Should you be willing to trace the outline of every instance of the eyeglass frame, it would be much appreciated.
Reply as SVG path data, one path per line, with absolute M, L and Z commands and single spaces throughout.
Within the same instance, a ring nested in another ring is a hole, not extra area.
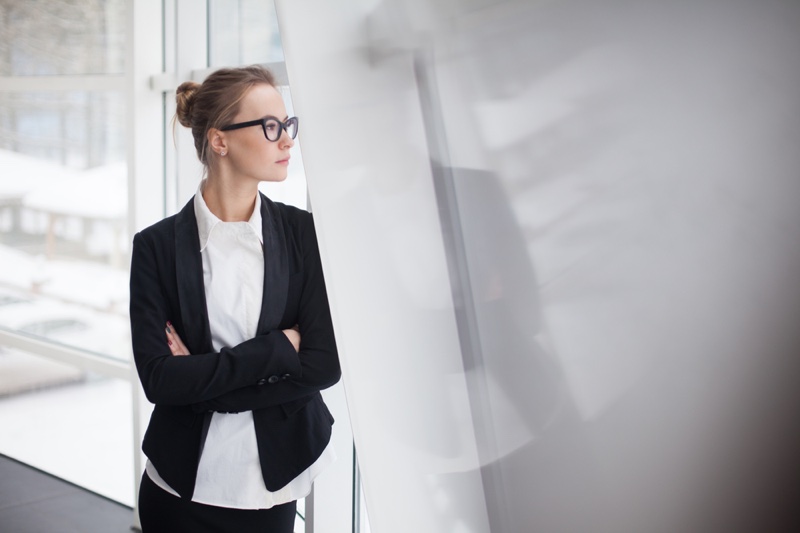
M 295 126 L 294 136 L 289 135 L 291 139 L 295 139 L 299 130 L 299 120 L 296 116 L 287 118 L 286 121 L 282 121 L 276 117 L 272 116 L 267 116 L 262 118 L 245 122 L 230 124 L 219 128 L 220 131 L 228 131 L 257 125 L 261 125 L 265 138 L 270 142 L 278 142 L 281 138 L 285 130 L 289 134 L 289 122 L 294 120 Z M 278 123 L 279 131 L 277 138 L 275 140 L 271 140 L 267 135 L 266 124 L 268 120 L 273 120 Z

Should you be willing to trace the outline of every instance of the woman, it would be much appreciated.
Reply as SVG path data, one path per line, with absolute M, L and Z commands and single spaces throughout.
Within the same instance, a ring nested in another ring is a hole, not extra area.
M 177 120 L 192 131 L 197 152 L 207 174 L 195 195 L 180 212 L 134 235 L 132 252 L 130 310 L 134 359 L 145 394 L 155 405 L 142 447 L 148 459 L 139 494 L 139 512 L 144 533 L 188 531 L 292 532 L 296 500 L 308 494 L 315 476 L 334 458 L 329 443 L 333 420 L 318 391 L 338 382 L 340 371 L 313 222 L 310 213 L 269 200 L 257 190 L 261 181 L 284 181 L 298 123 L 295 117 L 289 118 L 271 73 L 260 67 L 217 70 L 201 84 L 186 82 L 177 89 Z

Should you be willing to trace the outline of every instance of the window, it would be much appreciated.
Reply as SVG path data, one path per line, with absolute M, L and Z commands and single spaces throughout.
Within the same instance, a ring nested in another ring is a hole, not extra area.
M 261 0 L 209 0 L 209 67 L 217 67 L 280 62 L 284 60 L 274 3 Z
M 0 381 L 0 452 L 127 504 L 133 504 L 132 414 L 130 381 L 125 378 L 130 364 L 127 310 L 127 188 L 124 75 L 126 2 L 122 0 L 36 0 L 0 3 L 0 197 Z
M 182 207 L 196 189 L 202 173 L 188 131 L 178 126 L 173 137 L 174 89 L 184 79 L 200 80 L 214 68 L 258 63 L 270 66 L 278 77 L 289 113 L 293 113 L 274 5 L 260 0 L 208 0 L 200 3 L 165 0 L 41 0 L 0 2 L 0 265 L 0 452 L 130 506 L 144 465 L 139 449 L 150 408 L 132 369 L 128 317 L 128 270 L 131 234 Z M 339 461 L 316 490 L 317 513 L 300 502 L 296 531 L 342 531 L 350 529 L 349 491 L 353 472 L 348 457 L 352 443 L 341 386 L 325 398 L 335 415 Z M 306 185 L 298 138 L 293 150 L 289 177 L 284 183 L 264 184 L 262 190 L 275 200 L 306 208 Z M 306 512 L 317 520 L 303 523 Z

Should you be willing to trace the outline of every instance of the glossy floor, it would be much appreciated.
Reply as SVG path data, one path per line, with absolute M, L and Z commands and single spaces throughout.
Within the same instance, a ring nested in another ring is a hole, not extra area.
M 67 482 L 0 454 L 0 531 L 7 533 L 42 533 L 46 532 L 77 533 L 119 533 L 130 532 L 133 521 L 133 509 Z

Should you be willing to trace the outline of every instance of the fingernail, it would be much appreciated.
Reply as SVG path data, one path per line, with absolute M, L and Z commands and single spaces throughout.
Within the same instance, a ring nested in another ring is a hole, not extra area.
M 166 332 L 171 334 L 172 333 L 171 328 L 169 325 L 166 329 Z
M 168 341 L 168 345 L 171 346 L 172 346 L 173 343 L 169 340 Z

